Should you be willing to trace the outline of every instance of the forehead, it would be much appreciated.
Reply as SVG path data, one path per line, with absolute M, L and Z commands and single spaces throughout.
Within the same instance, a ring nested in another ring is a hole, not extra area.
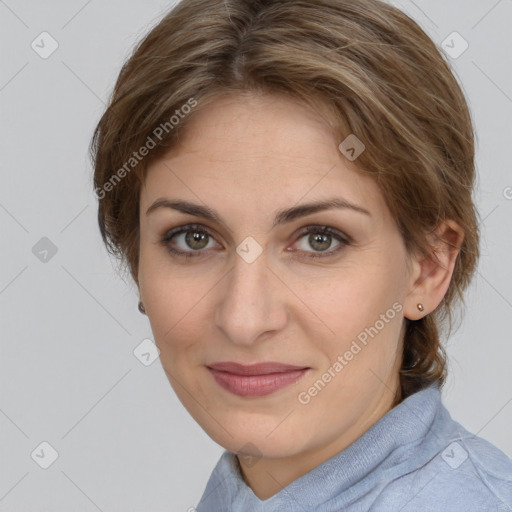
M 194 112 L 181 134 L 179 144 L 149 166 L 141 196 L 142 209 L 147 208 L 151 202 L 163 196 L 179 197 L 197 201 L 213 202 L 220 207 L 238 204 L 249 210 L 259 207 L 273 209 L 325 198 L 338 194 L 348 201 L 364 204 L 365 208 L 379 212 L 385 205 L 378 186 L 372 178 L 364 174 L 340 153 L 338 146 L 340 142 L 325 119 L 309 107 L 294 100 L 279 96 L 236 95 L 221 97 Z
M 224 155 L 246 161 L 248 157 L 262 161 L 269 160 L 308 160 L 315 159 L 325 161 L 317 151 L 325 152 L 328 147 L 337 146 L 335 135 L 320 114 L 298 100 L 280 95 L 267 95 L 246 93 L 220 96 L 194 112 L 186 123 L 185 128 L 180 136 L 180 149 L 193 148 L 201 151 L 203 157 L 222 161 Z M 204 145 L 199 149 L 198 137 Z

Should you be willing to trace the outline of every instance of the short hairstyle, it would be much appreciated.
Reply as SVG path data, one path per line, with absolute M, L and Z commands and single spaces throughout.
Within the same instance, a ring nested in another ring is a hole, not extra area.
M 478 215 L 472 198 L 475 176 L 473 123 L 464 95 L 445 56 L 414 20 L 398 9 L 379 0 L 182 0 L 138 43 L 122 67 L 108 105 L 95 130 L 89 149 L 94 168 L 94 188 L 99 199 L 98 218 L 102 238 L 110 254 L 116 256 L 138 285 L 140 191 L 148 165 L 175 145 L 194 113 L 222 95 L 247 93 L 281 95 L 300 101 L 323 115 L 341 142 L 352 133 L 367 147 L 354 162 L 358 172 L 371 176 L 379 186 L 409 254 L 433 254 L 428 237 L 444 219 L 452 219 L 465 230 L 448 291 L 436 310 L 416 321 L 407 320 L 400 378 L 402 398 L 435 383 L 442 388 L 446 378 L 446 354 L 439 337 L 448 317 L 448 336 L 452 330 L 453 308 L 471 281 L 479 255 Z

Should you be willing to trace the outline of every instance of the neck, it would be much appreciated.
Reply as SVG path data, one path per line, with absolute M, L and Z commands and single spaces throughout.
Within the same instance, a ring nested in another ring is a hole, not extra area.
M 276 494 L 288 485 L 346 448 L 360 437 L 374 424 L 396 405 L 401 401 L 400 384 L 398 378 L 392 387 L 383 384 L 380 391 L 380 396 L 376 397 L 367 407 L 364 414 L 354 423 L 333 439 L 320 445 L 317 444 L 299 452 L 286 457 L 278 458 L 261 458 L 255 465 L 245 465 L 242 457 L 238 457 L 242 475 L 245 482 L 259 499 L 265 500 Z

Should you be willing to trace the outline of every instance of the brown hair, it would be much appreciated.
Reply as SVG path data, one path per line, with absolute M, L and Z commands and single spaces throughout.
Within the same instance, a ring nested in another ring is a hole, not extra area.
M 99 200 L 98 218 L 101 235 L 110 253 L 125 263 L 137 284 L 139 241 L 139 194 L 147 166 L 175 143 L 193 113 L 222 94 L 249 92 L 286 95 L 313 107 L 329 119 L 340 141 L 354 133 L 367 147 L 355 162 L 359 171 L 370 174 L 378 183 L 410 253 L 432 254 L 427 237 L 443 219 L 452 219 L 462 227 L 465 234 L 448 291 L 436 310 L 416 321 L 407 321 L 402 367 L 400 373 L 402 399 L 436 382 L 441 388 L 446 378 L 446 356 L 439 336 L 447 316 L 451 333 L 453 307 L 470 283 L 479 255 L 478 215 L 472 197 L 475 176 L 473 126 L 465 97 L 444 56 L 417 23 L 398 9 L 379 0 L 184 0 L 171 10 L 140 42 L 122 68 L 106 110 L 96 128 L 90 148 L 94 166 L 94 184 Z M 155 145 L 143 158 L 133 153 L 150 144 Z M 185 104 L 196 105 L 195 110 L 183 116 Z M 179 116 L 179 123 L 170 123 L 171 116 Z

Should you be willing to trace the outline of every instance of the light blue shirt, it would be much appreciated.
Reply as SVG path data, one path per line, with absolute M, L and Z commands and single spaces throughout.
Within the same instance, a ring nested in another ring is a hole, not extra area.
M 408 397 L 384 416 L 359 438 L 345 449 L 294 481 L 266 500 L 260 500 L 243 480 L 237 456 L 225 450 L 212 473 L 197 508 L 197 512 L 419 512 L 512 512 L 512 460 L 490 443 L 470 433 L 453 420 L 442 403 L 439 388 L 432 386 Z

